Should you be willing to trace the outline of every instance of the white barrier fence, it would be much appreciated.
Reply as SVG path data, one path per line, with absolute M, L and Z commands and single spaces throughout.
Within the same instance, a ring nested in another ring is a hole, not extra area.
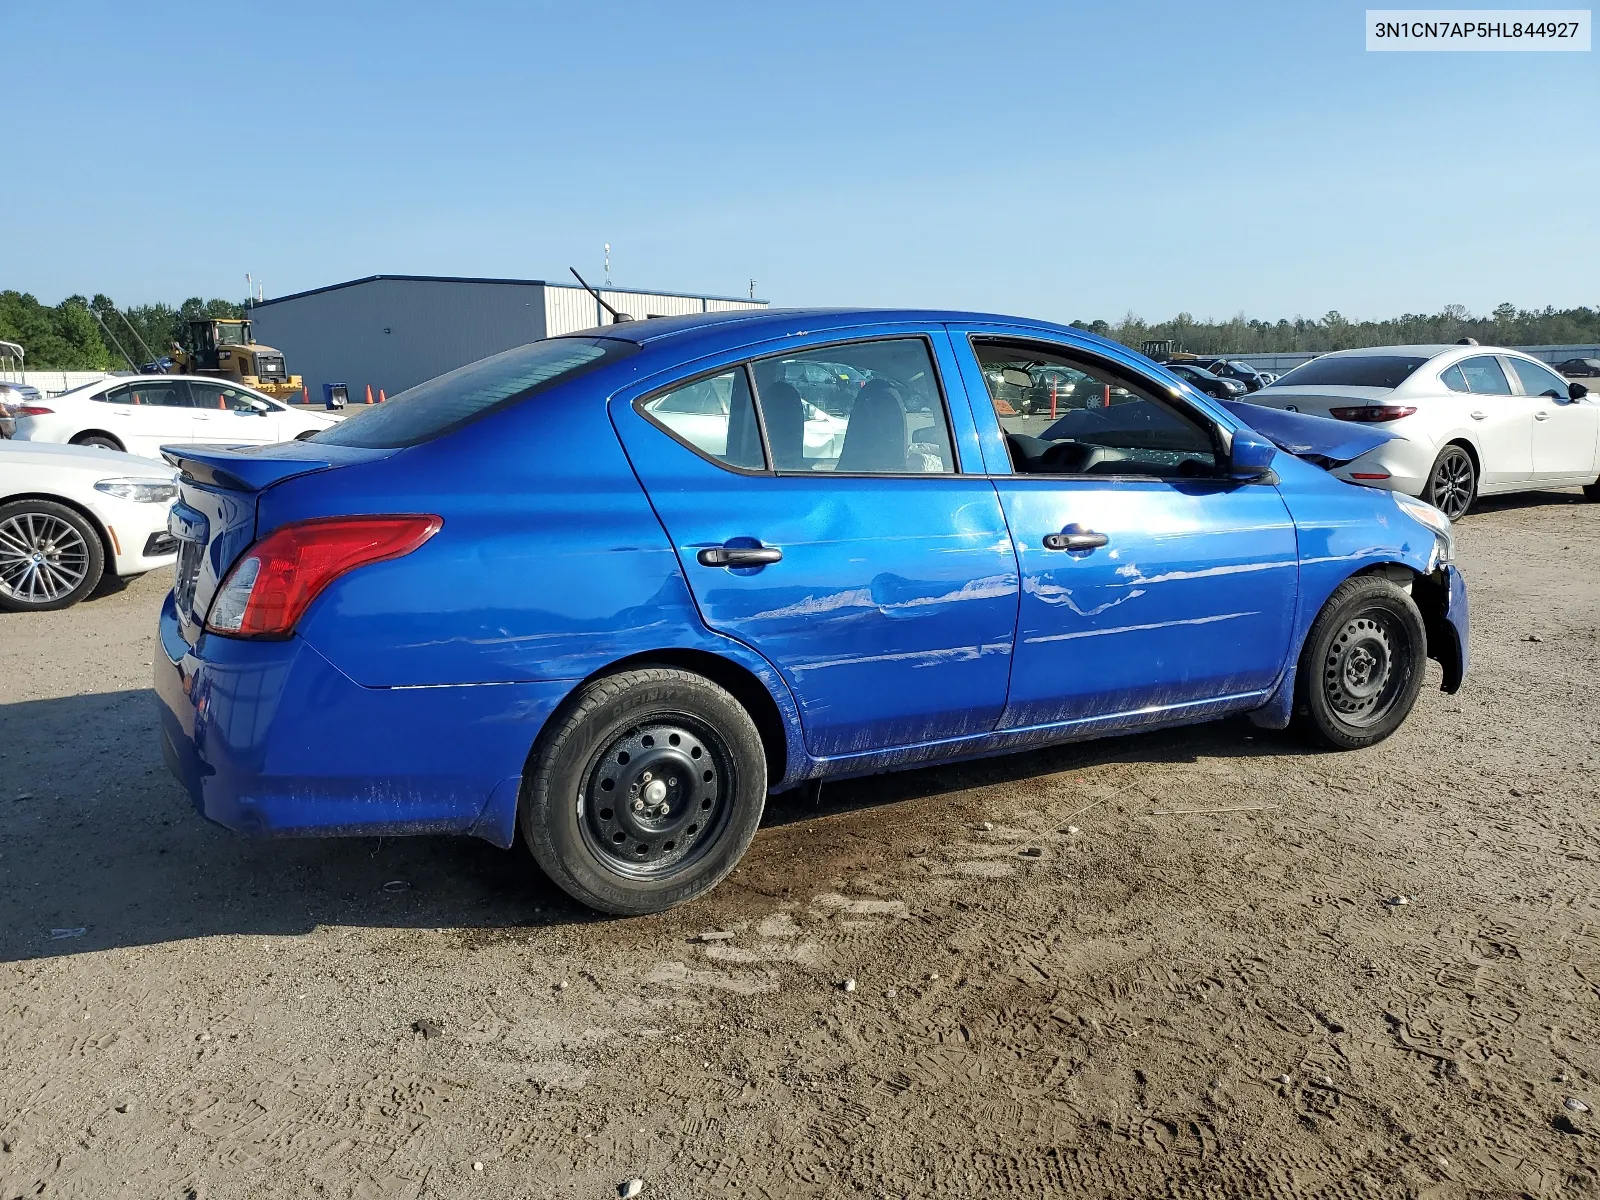
M 34 387 L 47 396 L 54 396 L 76 388 L 97 382 L 112 373 L 101 371 L 64 371 L 42 370 L 10 371 L 0 370 L 0 382 L 18 383 Z

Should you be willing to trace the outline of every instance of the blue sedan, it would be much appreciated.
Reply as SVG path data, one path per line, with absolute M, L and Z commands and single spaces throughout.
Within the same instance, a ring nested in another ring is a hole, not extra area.
M 1296 727 L 1325 747 L 1356 749 L 1388 737 L 1410 713 L 1432 656 L 1453 692 L 1467 669 L 1467 603 L 1447 520 L 1420 500 L 1341 482 L 1323 468 L 1366 452 L 1386 433 L 1211 399 L 1124 347 L 1067 327 L 1007 317 L 919 311 L 760 311 L 621 323 L 521 347 L 456 370 L 303 441 L 259 448 L 167 447 L 183 478 L 170 529 L 181 543 L 176 583 L 162 610 L 155 668 L 164 756 L 204 816 L 238 832 L 273 835 L 467 833 L 509 848 L 519 828 L 540 868 L 577 899 L 611 914 L 650 913 L 705 893 L 731 871 L 755 834 L 767 795 L 805 783 L 1247 713 L 1262 727 Z M 1053 380 L 1049 405 L 1011 405 L 1044 372 Z

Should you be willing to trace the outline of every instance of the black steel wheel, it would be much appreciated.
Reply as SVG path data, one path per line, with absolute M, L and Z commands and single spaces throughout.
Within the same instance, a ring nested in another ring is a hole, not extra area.
M 1471 456 L 1463 446 L 1452 443 L 1442 450 L 1434 463 L 1422 498 L 1441 510 L 1453 522 L 1466 514 L 1476 497 L 1477 483 L 1476 468 Z
M 1341 749 L 1354 749 L 1380 742 L 1400 726 L 1414 705 L 1426 672 L 1426 627 L 1414 601 L 1402 588 L 1380 576 L 1361 576 L 1345 581 L 1334 592 L 1312 626 L 1298 666 L 1295 720 L 1301 730 L 1324 745 Z
M 522 832 L 538 864 L 565 891 L 598 910 L 621 916 L 661 911 L 710 890 L 735 868 L 759 825 L 767 787 L 765 751 L 753 720 L 734 697 L 706 677 L 675 668 L 641 667 L 598 679 L 577 693 L 550 722 L 531 758 L 519 811 Z

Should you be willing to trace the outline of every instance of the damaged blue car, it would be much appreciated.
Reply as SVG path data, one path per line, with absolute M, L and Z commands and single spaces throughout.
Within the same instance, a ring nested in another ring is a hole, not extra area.
M 1403 494 L 1354 486 L 1327 473 L 1388 437 L 1380 431 L 1213 400 L 1127 348 L 1068 327 L 1007 317 L 920 311 L 743 311 L 619 323 L 519 347 L 430 381 L 303 441 L 261 448 L 167 447 L 183 493 L 170 522 L 182 550 L 154 661 L 164 756 L 204 816 L 240 833 L 271 835 L 463 833 L 509 848 L 519 829 L 539 867 L 572 896 L 609 914 L 651 913 L 703 893 L 724 879 L 750 844 L 769 794 L 805 783 L 1242 714 L 1341 750 L 1373 745 L 1405 721 L 1436 658 L 1446 692 L 1460 687 L 1467 665 L 1467 598 L 1444 515 Z

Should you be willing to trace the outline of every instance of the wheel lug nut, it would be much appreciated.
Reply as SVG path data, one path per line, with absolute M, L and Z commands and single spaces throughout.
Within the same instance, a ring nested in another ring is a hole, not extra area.
M 643 801 L 639 799 L 634 799 L 632 806 L 633 811 L 639 812 L 643 810 L 645 806 Z
M 652 773 L 649 771 L 644 771 L 640 777 L 641 783 L 649 783 L 653 777 Z

